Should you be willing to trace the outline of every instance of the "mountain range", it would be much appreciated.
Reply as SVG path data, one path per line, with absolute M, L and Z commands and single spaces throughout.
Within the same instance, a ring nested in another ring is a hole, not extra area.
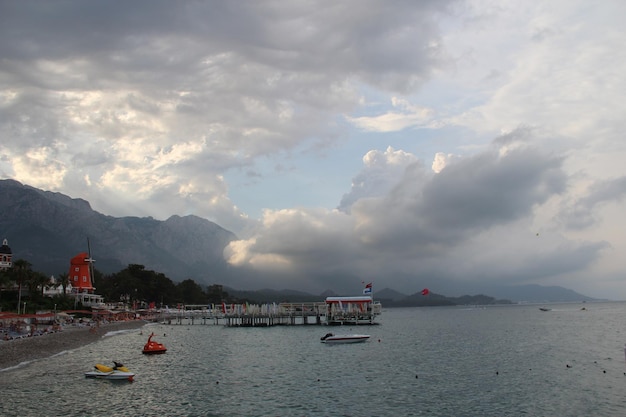
M 68 272 L 70 258 L 90 248 L 94 256 L 96 269 L 104 273 L 118 272 L 130 264 L 140 264 L 149 269 L 163 273 L 174 281 L 192 278 L 201 283 L 209 283 L 218 277 L 222 280 L 231 274 L 222 254 L 227 244 L 237 238 L 234 234 L 207 220 L 194 216 L 173 216 L 164 221 L 159 221 L 152 218 L 126 217 L 119 218 L 103 215 L 93 210 L 87 200 L 73 199 L 62 194 L 39 190 L 12 180 L 1 180 L 0 185 L 0 238 L 7 238 L 15 259 L 24 259 L 30 262 L 35 270 L 51 275 Z
M 60 193 L 45 191 L 9 179 L 0 181 L 0 239 L 7 239 L 15 259 L 26 259 L 34 269 L 50 276 L 68 272 L 70 259 L 77 254 L 91 250 L 98 270 L 106 274 L 118 272 L 131 264 L 139 264 L 165 275 L 176 282 L 191 278 L 200 284 L 208 285 L 217 283 L 246 288 L 246 283 L 262 281 L 263 277 L 250 271 L 240 270 L 229 265 L 223 257 L 224 248 L 238 238 L 235 234 L 208 220 L 192 215 L 183 217 L 175 215 L 163 221 L 147 217 L 112 217 L 94 211 L 87 201 L 70 197 Z M 590 301 L 594 299 L 565 288 L 534 285 L 513 286 L 499 285 L 463 287 L 440 281 L 438 291 L 453 294 L 483 294 L 502 300 L 537 302 L 555 302 Z M 376 292 L 376 298 L 401 305 L 419 294 L 409 295 L 387 288 Z M 294 290 L 283 290 L 280 295 L 296 299 L 307 299 L 312 295 Z M 265 296 L 257 292 L 254 298 Z M 277 290 L 262 290 L 270 293 Z

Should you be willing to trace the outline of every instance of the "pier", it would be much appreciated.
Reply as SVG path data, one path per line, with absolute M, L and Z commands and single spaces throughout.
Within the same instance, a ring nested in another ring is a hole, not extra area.
M 376 317 L 382 313 L 382 305 L 368 297 L 328 297 L 325 302 L 253 304 L 229 304 L 187 305 L 183 308 L 162 310 L 153 314 L 151 319 L 163 323 L 180 325 L 184 324 L 223 325 L 227 327 L 266 327 L 282 325 L 292 326 L 297 325 L 328 325 L 332 326 L 349 325 L 374 325 Z

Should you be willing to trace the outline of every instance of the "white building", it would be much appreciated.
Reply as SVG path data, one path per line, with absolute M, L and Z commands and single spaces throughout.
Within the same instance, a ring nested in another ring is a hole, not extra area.
M 51 276 L 48 284 L 44 286 L 43 293 L 44 296 L 51 297 L 58 295 L 63 295 L 63 287 L 59 281 L 53 276 Z M 72 285 L 68 282 L 66 289 L 65 294 L 69 295 L 72 294 Z

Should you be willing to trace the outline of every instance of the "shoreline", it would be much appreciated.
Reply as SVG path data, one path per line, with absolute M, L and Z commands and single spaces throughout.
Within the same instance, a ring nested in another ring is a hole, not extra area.
M 129 330 L 142 328 L 147 322 L 143 320 L 132 320 L 102 324 L 93 331 L 91 327 L 68 327 L 58 332 L 37 336 L 28 337 L 7 341 L 0 341 L 0 373 L 7 370 L 16 368 L 21 364 L 51 357 L 65 351 L 72 350 L 96 342 L 112 331 Z

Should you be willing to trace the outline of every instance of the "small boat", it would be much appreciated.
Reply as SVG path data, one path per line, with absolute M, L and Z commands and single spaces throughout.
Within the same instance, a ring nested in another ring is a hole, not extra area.
M 147 342 L 144 346 L 143 350 L 142 351 L 143 354 L 161 354 L 166 352 L 167 351 L 166 347 L 162 344 L 151 340 L 155 333 L 151 333 Z
M 84 373 L 86 378 L 93 378 L 113 380 L 127 380 L 132 382 L 135 375 L 127 368 L 122 364 L 114 361 L 114 367 L 110 367 L 102 364 L 95 364 L 95 370 Z
M 538 308 L 542 311 L 547 312 L 547 311 L 551 311 L 551 309 L 549 308 L 543 307 Z
M 363 342 L 367 341 L 370 337 L 370 335 L 356 334 L 344 334 L 336 335 L 332 333 L 328 333 L 320 339 L 322 343 L 333 344 L 339 344 L 356 343 Z

